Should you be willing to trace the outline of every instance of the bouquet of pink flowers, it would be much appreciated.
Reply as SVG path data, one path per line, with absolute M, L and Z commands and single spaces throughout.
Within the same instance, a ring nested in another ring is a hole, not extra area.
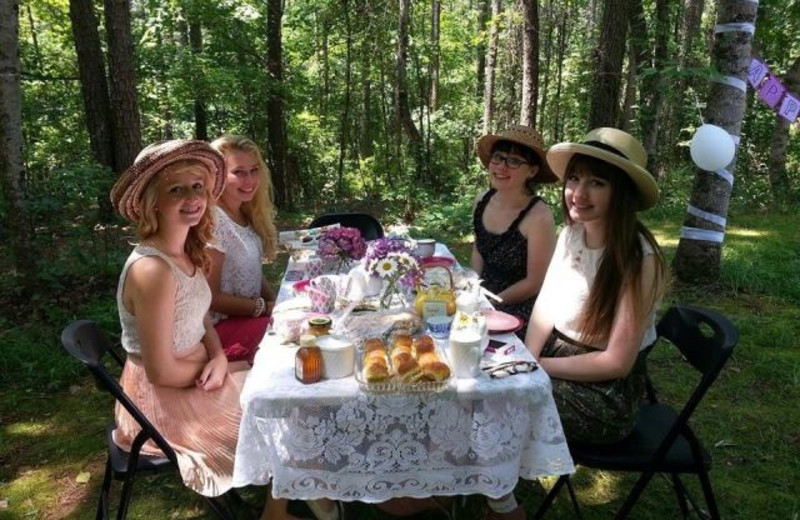
M 366 250 L 366 244 L 358 229 L 345 227 L 341 227 L 327 230 L 320 235 L 317 242 L 317 253 L 322 258 L 329 261 L 338 260 L 340 269 L 351 260 L 358 260 L 364 257 Z

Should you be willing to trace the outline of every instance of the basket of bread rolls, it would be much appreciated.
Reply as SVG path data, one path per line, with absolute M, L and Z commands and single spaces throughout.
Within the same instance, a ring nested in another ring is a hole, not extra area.
M 451 379 L 451 371 L 432 338 L 427 335 L 413 336 L 403 333 L 397 333 L 387 340 L 379 338 L 371 338 L 364 341 L 359 355 L 360 361 L 355 377 L 364 391 L 376 393 L 399 393 L 439 391 L 447 386 Z

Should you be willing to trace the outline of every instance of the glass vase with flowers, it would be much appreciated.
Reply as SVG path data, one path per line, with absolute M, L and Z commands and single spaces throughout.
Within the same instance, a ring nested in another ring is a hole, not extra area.
M 330 264 L 331 270 L 338 272 L 342 272 L 349 269 L 351 261 L 363 259 L 366 251 L 366 244 L 359 230 L 355 228 L 343 227 L 326 230 L 320 235 L 317 241 L 317 254 L 326 262 Z
M 420 269 L 417 257 L 404 241 L 382 238 L 371 242 L 364 258 L 364 266 L 367 273 L 383 280 L 384 288 L 380 298 L 380 307 L 385 308 L 390 308 L 396 300 L 402 305 L 405 304 L 403 295 L 417 285 Z

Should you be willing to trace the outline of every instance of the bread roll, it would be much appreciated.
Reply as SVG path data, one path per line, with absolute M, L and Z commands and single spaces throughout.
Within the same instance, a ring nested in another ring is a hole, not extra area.
M 439 382 L 446 380 L 450 375 L 450 370 L 447 364 L 441 361 L 434 361 L 427 363 L 424 367 L 421 367 L 423 374 L 423 378 L 427 380 Z
M 408 360 L 413 359 L 413 357 L 410 351 L 403 348 L 396 348 L 392 351 L 391 358 L 391 362 L 396 366 Z
M 412 343 L 415 357 L 418 358 L 423 354 L 433 352 L 435 349 L 435 345 L 433 339 L 427 335 L 423 335 L 419 337 L 414 339 Z
M 398 377 L 404 382 L 409 383 L 413 383 L 419 381 L 423 375 L 419 365 L 412 357 L 409 358 L 394 366 Z
M 371 338 L 364 341 L 363 349 L 366 354 L 372 351 L 379 350 L 385 350 L 385 346 L 383 342 L 378 338 Z
M 393 347 L 403 346 L 411 348 L 412 346 L 412 337 L 408 334 L 401 333 L 399 334 L 395 334 L 392 344 L 393 344 Z
M 363 368 L 363 377 L 366 382 L 376 382 L 383 381 L 389 378 L 389 372 L 388 365 L 384 363 L 379 363 L 366 364 Z

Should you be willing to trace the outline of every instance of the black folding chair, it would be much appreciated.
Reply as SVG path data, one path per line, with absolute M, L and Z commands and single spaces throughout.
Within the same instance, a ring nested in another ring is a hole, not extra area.
M 345 227 L 350 227 L 358 229 L 365 240 L 372 240 L 384 237 L 384 232 L 382 226 L 378 220 L 369 214 L 363 213 L 329 213 L 314 218 L 308 227 L 309 229 L 338 223 Z
M 116 426 L 115 422 L 111 421 L 106 430 L 107 452 L 107 462 L 96 515 L 97 520 L 109 518 L 109 497 L 112 479 L 123 481 L 119 507 L 117 511 L 117 519 L 125 519 L 130 501 L 134 478 L 137 472 L 157 472 L 169 468 L 178 468 L 176 454 L 170 445 L 130 399 L 123 390 L 116 379 L 107 370 L 101 361 L 107 352 L 122 367 L 124 358 L 114 349 L 110 340 L 94 322 L 83 320 L 71 322 L 62 332 L 61 339 L 64 349 L 86 366 L 93 376 L 99 388 L 110 393 L 131 415 L 141 427 L 141 432 L 135 437 L 129 453 L 121 449 L 112 440 L 112 433 Z M 203 497 L 210 508 L 222 519 L 237 518 L 228 505 L 217 499 L 209 497 Z M 139 454 L 146 440 L 152 440 L 163 453 L 163 458 Z M 232 497 L 241 503 L 241 497 Z
M 684 518 L 688 513 L 687 501 L 701 518 L 719 519 L 719 514 L 708 474 L 711 464 L 711 458 L 688 424 L 689 419 L 731 355 L 739 337 L 738 329 L 725 317 L 714 311 L 690 306 L 672 306 L 657 324 L 658 336 L 674 344 L 693 368 L 701 374 L 700 380 L 682 410 L 678 413 L 668 406 L 658 402 L 652 383 L 647 379 L 648 401 L 639 408 L 634 431 L 622 441 L 608 445 L 591 445 L 569 442 L 570 452 L 576 464 L 594 469 L 637 472 L 642 473 L 615 518 L 621 519 L 627 516 L 655 473 L 668 474 Z M 580 518 L 580 510 L 568 475 L 560 477 L 537 511 L 535 519 L 543 516 L 562 487 L 566 483 L 576 513 Z M 696 474 L 700 482 L 708 511 L 703 511 L 689 494 L 678 474 Z

